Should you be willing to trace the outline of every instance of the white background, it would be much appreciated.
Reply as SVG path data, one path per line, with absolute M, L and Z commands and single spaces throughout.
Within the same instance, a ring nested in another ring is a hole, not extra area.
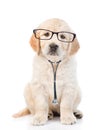
M 46 130 L 51 129 L 80 130 L 86 130 L 91 129 L 93 130 L 104 129 L 104 84 L 104 23 L 104 5 L 103 0 L 1 0 L 0 3 L 0 130 L 8 130 L 6 129 L 14 130 L 38 130 L 42 129 Z M 78 68 L 78 78 L 79 82 L 82 92 L 82 101 L 79 107 L 84 113 L 84 117 L 82 120 L 78 120 L 77 124 L 70 126 L 61 125 L 58 117 L 52 121 L 48 121 L 46 125 L 42 126 L 30 126 L 30 120 L 31 116 L 27 116 L 22 118 L 16 119 L 12 119 L 11 115 L 25 107 L 25 103 L 23 95 L 24 88 L 26 83 L 31 79 L 32 69 L 32 61 L 34 53 L 29 44 L 29 40 L 33 29 L 37 27 L 40 23 L 47 19 L 56 17 L 63 19 L 68 22 L 73 29 L 76 33 L 80 43 L 80 50 L 77 55 Z

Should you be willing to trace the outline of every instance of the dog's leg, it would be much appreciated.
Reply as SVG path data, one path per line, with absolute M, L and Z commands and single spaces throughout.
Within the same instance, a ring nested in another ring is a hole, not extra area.
M 36 89 L 30 84 L 28 84 L 25 89 L 25 93 L 24 94 L 27 105 L 27 106 L 32 114 L 33 115 L 32 120 L 32 124 L 35 125 L 41 125 L 45 124 L 48 118 L 48 100 L 45 94 L 44 89 L 38 89 L 36 92 Z
M 60 106 L 60 113 L 61 117 L 59 118 L 61 118 L 61 122 L 62 124 L 71 125 L 75 123 L 76 123 L 76 118 L 73 113 L 74 102 L 75 100 L 76 94 L 75 90 L 74 90 L 70 88 L 69 92 L 67 91 L 68 92 L 64 91 L 63 93 Z
M 42 95 L 37 95 L 39 96 L 35 98 L 35 104 L 36 102 L 35 107 L 35 114 L 33 115 L 32 124 L 35 125 L 44 125 L 48 119 L 48 103 L 44 96 L 41 94 Z
M 74 105 L 74 111 L 73 112 L 74 114 L 77 119 L 81 119 L 83 117 L 83 113 L 79 110 L 77 110 L 77 108 L 81 100 L 81 92 L 79 91 L 77 91 L 76 99 Z

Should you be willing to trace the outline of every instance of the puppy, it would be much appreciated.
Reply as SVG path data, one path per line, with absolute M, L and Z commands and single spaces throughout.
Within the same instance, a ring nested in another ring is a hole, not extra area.
M 48 119 L 52 119 L 53 117 L 53 113 L 57 113 L 60 114 L 60 119 L 62 124 L 65 124 L 70 125 L 75 123 L 76 122 L 76 118 L 82 118 L 82 114 L 77 108 L 80 102 L 81 98 L 80 89 L 78 85 L 76 74 L 76 66 L 75 55 L 77 52 L 79 48 L 79 44 L 75 34 L 71 29 L 66 22 L 60 19 L 59 19 L 53 18 L 55 19 L 50 19 L 46 21 L 39 25 L 38 29 L 33 30 L 33 33 L 30 39 L 30 44 L 34 51 L 36 52 L 33 63 L 33 73 L 32 80 L 27 85 L 25 88 L 24 95 L 27 106 L 28 107 L 13 116 L 18 117 L 29 114 L 30 113 L 33 115 L 32 122 L 33 125 L 42 125 L 46 123 Z M 57 93 L 56 97 L 54 97 L 55 95 Z M 54 99 L 54 103 L 52 102 L 53 100 Z M 57 74 L 56 72 L 57 69 Z M 55 76 L 56 73 L 56 78 Z

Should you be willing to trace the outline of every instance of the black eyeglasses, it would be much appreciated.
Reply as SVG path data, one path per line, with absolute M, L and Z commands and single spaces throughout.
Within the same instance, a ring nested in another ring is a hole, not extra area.
M 34 29 L 33 32 L 36 38 L 42 40 L 50 40 L 53 36 L 53 34 L 56 34 L 59 41 L 66 42 L 72 42 L 75 38 L 76 36 L 77 35 L 71 32 L 62 31 L 58 32 L 54 32 L 49 30 L 43 29 Z

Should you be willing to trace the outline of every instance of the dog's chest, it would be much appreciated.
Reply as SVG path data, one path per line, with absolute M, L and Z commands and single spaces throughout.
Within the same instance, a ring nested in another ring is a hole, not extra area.
M 40 71 L 41 71 L 40 74 L 41 79 L 40 80 L 41 84 L 45 87 L 44 88 L 52 99 L 53 99 L 54 91 L 54 76 L 53 69 L 51 65 L 47 65 L 49 66 L 44 66 L 44 70 L 42 67 Z M 57 97 L 60 98 L 63 90 L 64 87 L 65 89 L 65 85 L 68 83 L 66 83 L 67 81 L 66 80 L 68 76 L 66 75 L 68 75 L 67 72 L 68 74 L 67 68 L 66 68 L 63 66 L 59 65 L 57 69 L 56 76 L 56 85 Z
M 54 77 L 55 79 L 53 69 L 51 66 L 49 67 L 44 68 L 43 73 L 43 75 L 41 75 L 41 79 L 43 79 L 42 82 L 44 84 L 49 87 L 53 87 L 54 81 Z M 63 78 L 66 76 L 62 68 L 60 70 L 60 66 L 58 69 L 57 67 L 56 76 L 56 82 L 57 86 L 62 86 L 64 81 Z M 55 67 L 54 69 L 56 69 Z
M 33 70 L 33 74 L 32 81 L 35 82 L 36 82 L 42 85 L 47 88 L 53 88 L 54 78 L 53 68 L 52 68 L 51 64 L 46 61 L 42 60 L 44 61 L 40 60 L 34 60 Z M 73 64 L 73 60 L 70 60 L 70 61 L 63 63 L 65 62 L 61 62 L 58 67 L 57 69 L 56 78 L 56 83 L 58 89 L 58 87 L 60 88 L 62 87 L 71 81 L 72 81 L 75 76 L 75 64 Z

